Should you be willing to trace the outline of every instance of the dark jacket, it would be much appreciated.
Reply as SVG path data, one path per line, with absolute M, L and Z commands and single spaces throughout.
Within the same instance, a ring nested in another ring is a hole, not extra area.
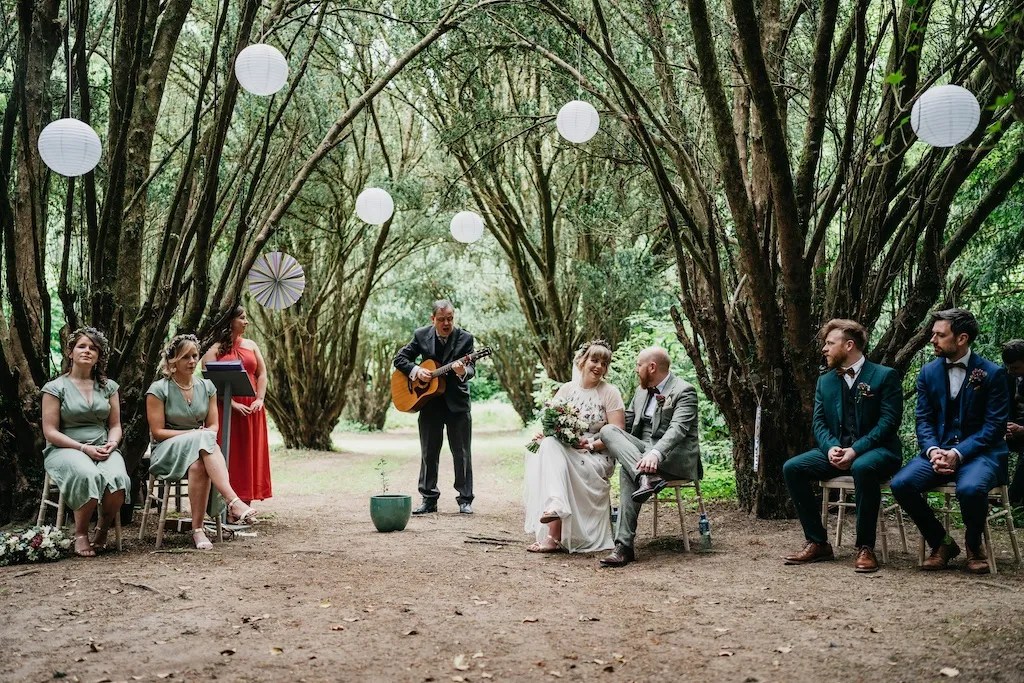
M 460 328 L 455 328 L 449 337 L 443 353 L 439 358 L 435 351 L 437 335 L 435 328 L 431 325 L 415 329 L 412 340 L 398 351 L 393 361 L 394 367 L 408 376 L 417 363 L 417 359 L 435 361 L 439 367 L 464 357 L 474 351 L 474 338 L 470 333 Z M 460 379 L 454 371 L 446 374 L 446 388 L 442 398 L 451 412 L 457 413 L 470 412 L 470 399 L 468 381 L 476 374 L 473 365 L 468 365 L 464 377 Z M 430 401 L 440 400 L 435 398 Z
M 853 397 L 856 419 L 853 431 L 857 437 L 851 447 L 859 455 L 880 447 L 901 458 L 901 446 L 898 436 L 898 431 L 902 418 L 903 399 L 899 374 L 893 369 L 866 360 L 853 385 Z M 843 399 L 841 392 L 849 392 L 846 381 L 835 372 L 830 370 L 819 378 L 817 383 L 813 419 L 813 430 L 819 448 L 826 453 L 833 447 L 839 446 L 843 428 Z

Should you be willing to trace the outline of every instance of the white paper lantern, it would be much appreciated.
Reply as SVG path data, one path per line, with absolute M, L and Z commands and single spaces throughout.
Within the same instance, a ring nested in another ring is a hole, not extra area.
M 452 219 L 450 226 L 452 236 L 458 241 L 464 243 L 472 243 L 478 240 L 482 237 L 484 229 L 484 222 L 482 217 L 477 213 L 470 211 L 460 211 Z
M 70 177 L 83 175 L 94 169 L 100 159 L 102 147 L 99 137 L 89 125 L 77 119 L 66 118 L 54 121 L 45 127 L 38 138 L 38 148 L 41 158 L 48 167 L 59 174 Z
M 383 189 L 372 187 L 363 190 L 357 197 L 355 208 L 356 215 L 363 221 L 369 224 L 380 225 L 384 224 L 394 214 L 394 202 L 390 195 Z
M 289 70 L 288 64 L 281 52 L 272 46 L 265 44 L 252 44 L 243 49 L 236 58 L 235 67 L 235 72 L 241 86 L 246 90 L 254 94 L 262 96 L 268 96 L 277 92 L 286 84 Z
M 562 106 L 557 115 L 556 126 L 561 136 L 571 142 L 578 144 L 587 142 L 596 134 L 599 128 L 599 115 L 597 111 L 590 103 L 579 100 L 573 100 Z
M 969 138 L 977 128 L 980 118 L 980 106 L 974 95 L 963 87 L 952 85 L 944 85 L 930 88 L 913 105 L 911 115 L 911 125 L 918 137 L 934 147 L 951 147 Z

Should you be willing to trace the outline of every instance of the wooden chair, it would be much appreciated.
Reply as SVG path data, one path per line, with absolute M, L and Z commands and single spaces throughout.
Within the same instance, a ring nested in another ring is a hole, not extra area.
M 673 488 L 681 529 L 684 551 L 690 552 L 690 545 L 688 535 L 688 529 L 686 523 L 685 506 L 682 500 L 680 492 L 681 488 L 694 488 L 700 512 L 705 511 L 699 480 L 692 481 L 688 480 L 668 480 L 664 489 Z M 652 496 L 653 504 L 653 537 L 658 537 L 659 500 L 657 495 Z
M 150 510 L 151 503 L 155 501 L 159 504 L 160 512 L 158 518 L 158 526 L 156 536 L 156 549 L 160 548 L 162 544 L 166 521 L 169 499 L 173 488 L 176 501 L 180 501 L 182 483 L 187 487 L 188 483 L 187 477 L 177 480 L 160 480 L 154 474 L 150 473 L 147 484 L 141 524 L 140 523 L 139 540 L 143 539 Z M 219 540 L 223 541 L 223 532 L 220 515 L 216 519 L 216 535 Z M 158 483 L 160 490 L 157 494 Z
M 819 481 L 822 492 L 822 523 L 827 531 L 829 510 L 833 507 L 837 509 L 837 523 L 835 539 L 835 547 L 841 546 L 846 513 L 847 509 L 855 509 L 856 505 L 855 501 L 850 500 L 850 495 L 855 493 L 855 484 L 852 476 L 846 475 Z M 898 504 L 894 501 L 889 505 L 885 505 L 883 496 L 892 494 L 888 492 L 889 482 L 885 482 L 882 487 L 883 500 L 880 505 L 878 517 L 878 527 L 881 546 L 881 558 L 884 563 L 889 563 L 888 542 L 888 531 L 887 516 L 891 511 L 896 513 L 897 525 L 904 553 L 908 553 L 908 547 L 902 513 Z M 829 494 L 830 490 L 836 490 L 840 493 L 838 501 L 829 501 Z
M 1016 536 L 1011 507 L 1009 505 L 1008 485 L 1000 485 L 990 490 L 988 498 L 989 510 L 985 522 L 983 540 L 992 574 L 997 574 L 997 564 L 992 542 L 990 522 L 1001 518 L 1005 519 L 1012 549 L 1017 567 L 1021 567 L 1021 555 Z M 948 534 L 951 527 L 951 516 L 954 511 L 952 500 L 956 492 L 956 486 L 954 482 L 934 488 L 929 491 L 943 494 L 942 506 L 936 509 L 942 516 L 944 526 Z M 919 565 L 924 563 L 926 540 L 921 536 L 919 542 L 919 551 L 918 556 Z M 992 512 L 993 506 L 1002 508 L 999 512 Z
M 41 499 L 36 522 L 37 527 L 45 522 L 48 506 L 56 509 L 55 527 L 61 528 L 65 525 L 67 516 L 74 513 L 65 509 L 64 497 L 56 483 L 50 477 L 48 473 L 44 473 L 44 478 L 41 495 Z M 115 514 L 114 532 L 118 551 L 123 551 L 122 532 L 120 514 Z M 55 495 L 56 501 L 52 500 Z

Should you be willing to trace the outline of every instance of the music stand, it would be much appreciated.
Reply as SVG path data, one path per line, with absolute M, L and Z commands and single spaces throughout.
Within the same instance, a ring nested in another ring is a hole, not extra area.
M 212 381 L 222 399 L 221 417 L 222 431 L 221 447 L 227 469 L 230 468 L 229 454 L 230 450 L 231 424 L 232 411 L 231 406 L 232 398 L 236 396 L 252 397 L 256 396 L 256 392 L 240 360 L 230 361 L 211 361 L 206 364 L 202 372 L 204 377 Z M 226 508 L 224 514 L 226 522 Z

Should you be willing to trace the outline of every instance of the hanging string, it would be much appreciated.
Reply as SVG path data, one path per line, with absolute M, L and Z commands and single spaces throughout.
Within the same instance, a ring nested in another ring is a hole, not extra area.
M 66 59 L 67 71 L 67 97 L 68 101 L 67 114 L 68 118 L 74 118 L 72 112 L 72 62 L 71 39 L 71 33 L 74 20 L 74 0 L 68 0 L 67 32 L 65 38 Z
M 584 38 L 583 40 L 583 36 L 584 27 L 581 24 L 580 29 L 579 42 L 577 66 L 578 82 L 577 99 L 582 99 L 583 85 L 582 62 Z

